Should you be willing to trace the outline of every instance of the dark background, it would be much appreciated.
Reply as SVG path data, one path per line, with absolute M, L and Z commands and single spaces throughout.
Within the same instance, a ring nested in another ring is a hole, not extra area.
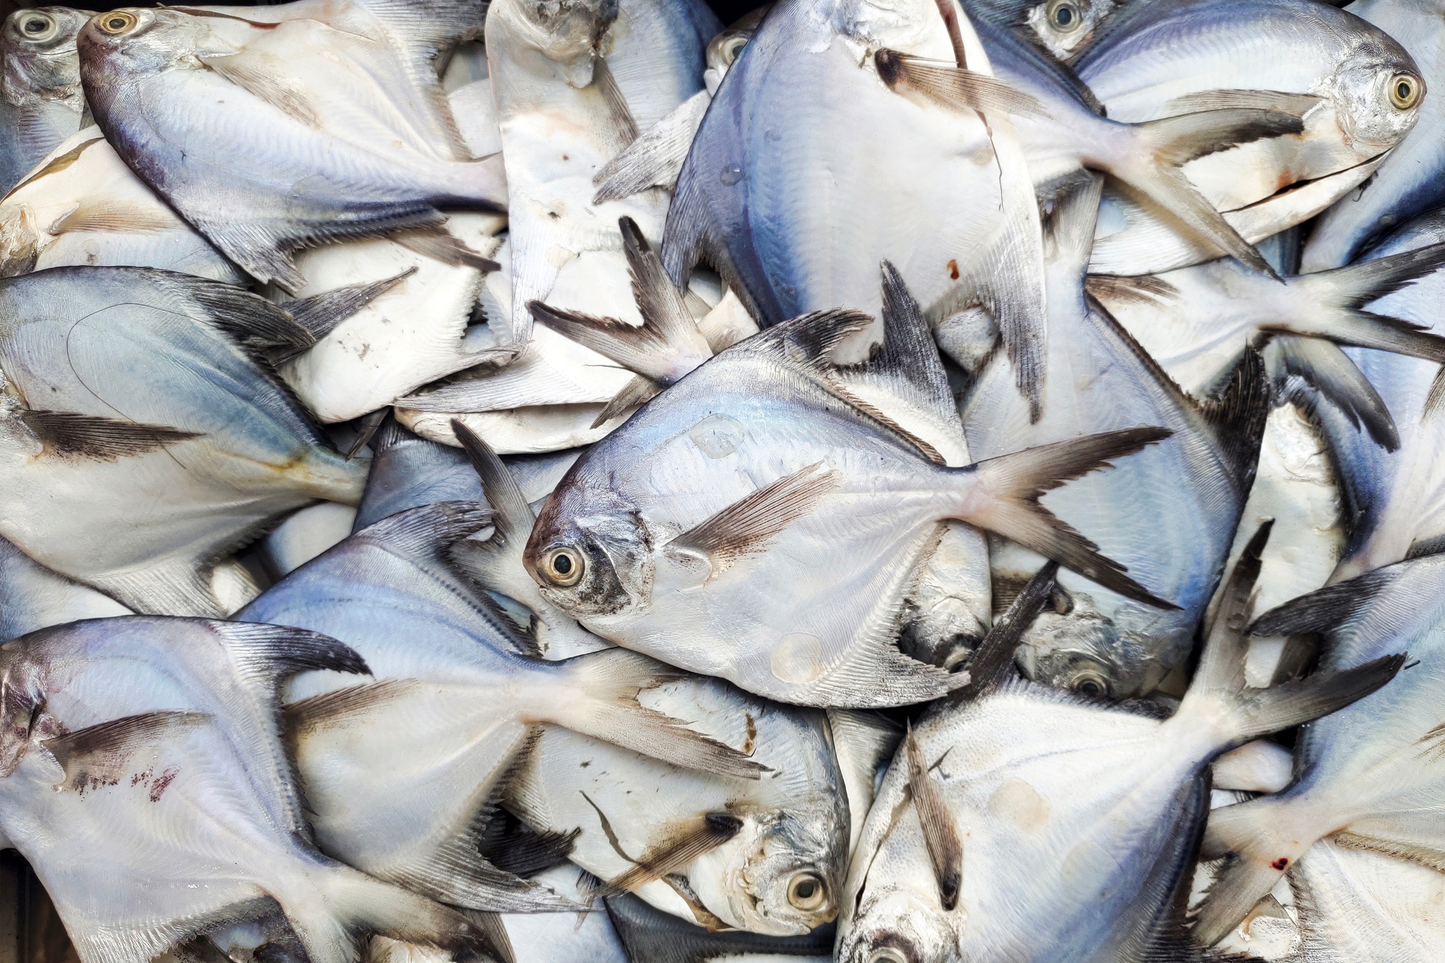
M 729 24 L 760 4 L 760 0 L 709 0 L 709 4 L 715 11 L 724 25 Z M 53 4 L 80 9 L 103 11 L 127 6 L 140 7 L 160 5 L 152 2 L 135 2 L 131 0 L 80 0 L 69 2 L 61 1 Z M 0 0 L 0 16 L 6 16 L 14 10 L 28 7 L 49 5 L 43 0 L 24 2 L 20 0 Z M 227 0 L 193 0 L 208 5 L 238 5 Z M 241 5 L 272 5 L 280 0 L 250 0 Z M 173 5 L 180 5 L 183 0 L 172 0 Z

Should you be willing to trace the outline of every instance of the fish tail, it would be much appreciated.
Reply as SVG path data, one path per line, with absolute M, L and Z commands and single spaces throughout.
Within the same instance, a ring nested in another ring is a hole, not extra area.
M 1287 327 L 1292 332 L 1319 336 L 1338 343 L 1393 352 L 1422 358 L 1435 363 L 1445 363 L 1445 338 L 1411 322 L 1364 310 L 1364 305 L 1390 294 L 1445 265 L 1445 242 L 1331 270 L 1290 278 L 1290 289 L 1300 305 L 1296 320 Z
M 355 958 L 350 943 L 355 933 L 377 933 L 399 940 L 438 947 L 452 953 L 454 960 L 499 963 L 512 960 L 511 948 L 495 914 L 464 913 L 337 863 L 321 876 L 322 905 L 315 908 L 310 919 L 295 920 L 292 907 L 285 908 L 314 963 L 348 963 Z M 330 932 L 330 940 L 313 949 L 313 937 Z M 346 940 L 345 947 L 335 945 L 337 940 Z M 336 956 L 337 951 L 344 948 L 346 955 Z
M 1097 546 L 1038 502 L 1045 492 L 1098 469 L 1111 467 L 1111 460 L 1128 455 L 1172 435 L 1169 429 L 1149 427 L 1099 433 L 1031 448 L 948 471 L 965 482 L 961 492 L 962 502 L 953 517 L 1010 539 L 1057 562 L 1122 595 L 1163 608 L 1177 608 L 1125 574 L 1125 567 L 1101 555 Z
M 1357 428 L 1363 426 L 1374 440 L 1388 451 L 1396 451 L 1400 446 L 1399 433 L 1389 409 L 1375 388 L 1337 344 L 1318 338 L 1281 335 L 1273 340 L 1269 347 L 1274 359 L 1274 368 L 1298 376 L 1313 387 L 1318 396 L 1329 401 Z M 1294 401 L 1307 409 L 1315 402 L 1314 393 L 1306 391 Z
M 567 661 L 569 691 L 559 694 L 549 705 L 548 720 L 571 730 L 683 768 L 747 779 L 758 779 L 767 768 L 749 758 L 747 754 L 690 728 L 685 723 L 641 706 L 636 699 L 641 692 L 681 677 L 680 671 L 640 654 L 619 649 L 584 655 Z
M 1215 809 L 1210 814 L 1200 855 L 1206 858 L 1228 857 L 1194 917 L 1193 934 L 1202 946 L 1214 946 L 1250 915 L 1250 911 L 1272 890 L 1284 874 L 1323 834 L 1302 818 L 1301 807 L 1291 798 L 1262 798 Z
M 1197 112 L 1131 125 L 1127 148 L 1101 164 L 1107 171 L 1162 206 L 1200 236 L 1255 271 L 1277 279 L 1277 275 L 1253 245 L 1240 236 L 1217 209 L 1185 176 L 1180 168 L 1189 161 L 1217 151 L 1256 140 L 1301 132 L 1303 124 L 1299 116 L 1279 110 L 1252 108 L 1229 108 Z

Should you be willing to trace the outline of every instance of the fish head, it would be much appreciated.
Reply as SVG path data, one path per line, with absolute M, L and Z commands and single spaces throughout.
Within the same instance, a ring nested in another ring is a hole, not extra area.
M 1116 5 L 1112 0 L 1045 0 L 1026 9 L 1023 21 L 1025 30 L 1056 59 L 1068 63 L 1080 56 L 1100 25 L 1113 11 Z
M 591 84 L 595 57 L 606 52 L 602 48 L 608 32 L 618 15 L 618 0 L 511 0 L 510 4 L 515 10 L 514 22 L 522 29 L 526 41 L 562 68 L 569 85 L 580 89 Z
M 45 705 L 45 679 L 41 664 L 28 656 L 21 640 L 14 640 L 0 647 L 0 778 L 12 775 L 25 756 Z
M 17 102 L 28 97 L 42 98 L 68 95 L 78 90 L 80 80 L 76 38 L 88 15 L 62 6 L 17 10 L 6 19 L 3 27 L 4 85 L 6 97 Z
M 892 834 L 884 843 L 884 850 L 859 867 L 869 880 L 855 896 L 851 880 L 847 898 L 857 902 L 848 925 L 841 927 L 835 957 L 841 963 L 949 963 L 960 959 L 961 929 L 968 917 L 960 907 L 946 912 L 940 905 L 933 872 L 920 834 Z
M 235 47 L 220 41 L 213 33 L 205 19 L 169 9 L 121 8 L 94 16 L 82 27 L 76 40 L 87 86 L 117 85 L 129 76 L 155 73 L 176 67 L 193 68 L 199 65 L 198 56 L 221 56 L 235 52 Z
M 790 808 L 732 813 L 742 820 L 742 829 L 732 840 L 699 858 L 689 878 L 700 899 L 716 915 L 735 928 L 776 936 L 802 935 L 836 918 L 847 864 L 847 817 L 840 823 L 831 807 Z
M 534 526 L 523 555 L 524 567 L 536 582 L 544 599 L 582 621 L 615 618 L 650 600 L 655 567 L 652 555 L 653 541 L 636 506 L 609 485 L 583 475 L 563 484 L 549 496 Z
M 1390 38 L 1370 36 L 1364 39 L 1354 55 L 1344 59 L 1336 71 L 1326 82 L 1329 98 L 1335 106 L 1335 119 L 1347 143 L 1361 156 L 1373 156 L 1395 146 L 1414 128 L 1427 88 L 1420 70 L 1408 53 Z

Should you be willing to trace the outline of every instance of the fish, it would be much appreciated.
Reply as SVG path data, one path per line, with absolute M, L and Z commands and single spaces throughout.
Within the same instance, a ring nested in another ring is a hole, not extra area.
M 766 703 L 714 678 L 684 677 L 640 695 L 642 705 L 668 716 L 693 720 L 690 727 L 738 749 L 769 770 L 758 780 L 743 780 L 679 768 L 558 728 L 543 731 L 507 785 L 501 804 L 542 837 L 568 839 L 567 859 L 603 880 L 594 895 L 631 892 L 661 910 L 708 930 L 731 929 L 777 936 L 803 935 L 835 918 L 848 861 L 851 809 L 824 712 Z
M 738 963 L 776 963 L 781 959 L 820 963 L 831 960 L 833 932 L 830 927 L 821 927 L 812 933 L 791 937 L 771 937 L 748 933 L 723 931 L 712 933 L 701 927 L 659 912 L 643 901 L 626 893 L 606 898 L 607 911 L 632 963 L 719 963 L 723 960 Z
M 1262 615 L 1250 628 L 1266 636 L 1323 633 L 1320 663 L 1325 672 L 1371 659 L 1386 651 L 1409 651 L 1410 666 L 1385 690 L 1303 729 L 1295 743 L 1295 780 L 1285 791 L 1215 810 L 1211 815 L 1201 849 L 1208 858 L 1231 856 L 1198 911 L 1194 931 L 1201 945 L 1211 945 L 1232 931 L 1245 915 L 1317 841 L 1330 836 L 1340 845 L 1379 852 L 1439 870 L 1445 863 L 1445 835 L 1441 834 L 1440 688 L 1445 666 L 1437 588 L 1445 577 L 1445 556 L 1427 555 L 1379 568 L 1296 599 Z
M 1241 0 L 1223 5 L 1190 0 L 1124 6 L 1074 67 L 1115 121 L 1140 122 L 1208 108 L 1264 107 L 1302 113 L 1303 134 L 1261 140 L 1191 160 L 1182 172 L 1247 241 L 1257 241 L 1316 215 L 1365 179 L 1415 126 L 1426 93 L 1420 67 L 1399 43 L 1365 21 L 1315 0 Z M 1219 257 L 1224 251 L 1181 234 L 1163 211 L 1113 194 L 1101 213 L 1091 271 L 1112 274 L 1154 273 Z
M 0 743 L 0 830 L 36 869 L 84 963 L 151 958 L 214 927 L 278 904 L 313 963 L 349 963 L 358 951 L 357 938 L 373 931 L 446 948 L 470 959 L 496 959 L 484 928 L 458 912 L 329 860 L 315 850 L 281 739 L 276 689 L 289 677 L 314 668 L 364 674 L 366 666 L 356 653 L 332 639 L 292 628 L 173 618 L 134 617 L 85 621 L 26 635 L 0 650 L 5 734 Z
M 130 610 L 105 594 L 52 572 L 32 560 L 7 540 L 0 539 L 0 643 L 44 628 L 80 620 L 119 617 L 132 614 Z
M 278 580 L 335 545 L 351 534 L 357 511 L 355 507 L 334 502 L 322 502 L 297 511 L 262 538 L 257 548 L 262 563 L 271 581 Z
M 1113 0 L 1044 0 L 1040 2 L 1012 0 L 966 0 L 965 8 L 973 19 L 1016 31 L 1060 62 L 1070 64 L 1081 56 L 1108 20 L 1124 4 Z
M 1308 404 L 1327 444 L 1340 492 L 1345 535 L 1344 552 L 1329 581 L 1340 581 L 1429 550 L 1445 533 L 1440 487 L 1445 478 L 1434 467 L 1439 447 L 1438 363 L 1386 351 L 1350 347 L 1343 350 L 1393 417 L 1394 445 L 1381 445 L 1336 404 Z M 1368 305 L 1371 311 L 1419 328 L 1421 333 L 1438 333 L 1438 300 L 1445 284 L 1445 272 L 1436 270 Z M 1400 227 L 1349 270 L 1369 271 L 1403 257 L 1427 256 L 1431 246 L 1445 240 L 1445 215 L 1436 212 Z
M 366 467 L 336 452 L 267 366 L 266 356 L 310 346 L 315 336 L 294 315 L 242 289 L 182 274 L 126 267 L 66 267 L 0 281 L 0 423 L 4 441 L 0 533 L 42 566 L 98 589 L 138 612 L 216 616 L 226 612 L 213 581 L 217 561 L 246 545 L 289 512 L 322 499 L 354 506 L 362 491 Z
M 503 914 L 502 919 L 514 946 L 524 948 L 523 960 L 533 959 L 550 963 L 633 963 L 608 914 L 601 906 L 594 906 L 588 912 Z M 581 902 L 583 898 L 577 880 L 587 874 L 570 864 L 564 863 L 535 877 L 544 884 Z
M 61 142 L 0 200 L 0 276 L 9 277 L 54 267 L 86 265 L 151 267 L 194 275 L 233 284 L 246 284 L 246 276 L 178 215 L 129 169 L 95 126 L 89 126 Z
M 1439 187 L 1439 157 L 1445 132 L 1445 98 L 1437 95 L 1425 99 L 1414 130 L 1377 169 L 1371 180 L 1358 191 L 1346 195 L 1317 219 L 1302 253 L 1303 268 L 1313 272 L 1347 265 L 1397 227 L 1441 205 L 1445 198 Z M 1357 0 L 1345 7 L 1345 12 L 1363 18 L 1399 41 L 1422 68 L 1425 85 L 1445 89 L 1445 70 L 1441 69 L 1442 35 L 1438 7 L 1427 0 Z
M 321 849 L 358 868 L 452 904 L 485 910 L 526 911 L 570 909 L 571 903 L 491 864 L 481 855 L 477 833 L 512 769 L 526 753 L 538 725 L 559 724 L 677 763 L 754 779 L 763 770 L 743 754 L 637 703 L 638 695 L 679 676 L 679 671 L 620 649 L 600 652 L 557 664 L 529 658 L 510 621 L 449 562 L 452 543 L 481 531 L 491 515 L 478 503 L 447 502 L 398 513 L 361 531 L 276 584 L 236 615 L 237 620 L 326 627 L 364 657 L 376 682 L 358 686 L 349 679 L 317 674 L 295 679 L 287 692 L 287 734 Z
M 76 36 L 91 14 L 66 7 L 21 8 L 9 14 L 0 30 L 0 58 L 4 64 L 0 77 L 0 191 L 8 191 L 61 142 L 79 130 L 85 105 L 81 91 Z
M 809 312 L 848 306 L 877 317 L 881 304 L 873 273 L 884 258 L 896 264 L 931 320 L 941 321 L 969 308 L 981 307 L 1000 329 L 1021 392 L 1037 402 L 1044 308 L 1038 210 L 1025 159 L 1002 103 L 1013 103 L 1010 89 L 993 83 L 987 55 L 958 4 L 912 0 L 880 6 L 854 0 L 820 7 L 805 0 L 784 0 L 774 5 L 728 71 L 703 121 L 678 181 L 661 250 L 668 273 L 681 285 L 700 259 L 712 263 L 762 327 L 768 327 Z M 888 89 L 887 74 L 898 54 L 960 64 L 986 76 L 974 93 L 978 110 L 965 113 L 938 103 L 925 92 Z M 958 188 L 944 192 L 922 186 L 942 183 Z M 847 210 L 846 230 L 835 213 Z
M 516 349 L 501 346 L 485 309 L 496 297 L 485 292 L 486 286 L 506 283 L 502 262 L 494 259 L 505 242 L 494 235 L 506 228 L 505 218 L 497 214 L 451 213 L 440 230 L 326 245 L 299 253 L 294 260 L 306 282 L 293 293 L 300 298 L 314 297 L 343 288 L 393 282 L 308 350 L 282 365 L 279 374 L 323 424 L 349 421 L 385 407 L 423 385 L 481 363 L 505 364 L 515 357 Z
M 834 953 L 841 963 L 906 963 L 911 960 L 984 959 L 1099 961 L 1121 959 L 1188 959 L 1180 889 L 1187 886 L 1208 805 L 1208 763 L 1225 750 L 1338 709 L 1390 683 L 1405 659 L 1398 655 L 1272 689 L 1254 690 L 1243 685 L 1244 637 L 1254 565 L 1243 565 L 1233 572 L 1193 680 L 1176 713 L 1166 719 L 1123 705 L 1109 705 L 1058 689 L 1000 675 L 969 701 L 948 701 L 928 710 L 917 720 L 884 780 L 850 870 Z
M 496 212 L 506 208 L 506 187 L 499 157 L 474 162 L 453 132 L 433 67 L 434 110 L 425 110 L 431 95 L 418 78 L 413 54 L 416 44 L 429 49 L 437 34 L 457 30 L 457 19 L 476 15 L 459 6 L 423 25 L 406 50 L 380 44 L 308 16 L 271 23 L 209 12 L 188 13 L 178 9 L 121 9 L 91 20 L 78 35 L 82 84 L 96 123 L 131 168 L 223 253 L 258 280 L 295 292 L 306 283 L 291 256 L 296 249 L 339 239 L 441 227 L 443 206 Z M 273 132 L 263 141 L 250 135 L 259 128 Z M 228 106 L 224 112 L 213 109 L 218 97 Z
M 1301 117 L 1281 109 L 1243 108 L 1198 111 L 1138 124 L 1124 124 L 1108 119 L 1092 93 L 1069 70 L 1005 28 L 983 21 L 976 28 L 998 80 L 1012 88 L 1020 102 L 1012 108 L 1013 123 L 1036 188 L 1045 188 L 1086 168 L 1106 173 L 1168 212 L 1190 232 L 1233 256 L 1239 263 L 1268 276 L 1274 273 L 1259 252 L 1246 242 L 1179 170 L 1184 164 L 1207 154 L 1263 139 L 1302 132 Z M 903 56 L 879 62 L 889 67 L 880 75 L 894 89 L 917 89 L 942 102 L 955 102 L 960 110 L 971 112 L 973 76 L 964 70 L 946 68 Z
M 1042 505 L 1066 520 L 1149 590 L 1149 596 L 1102 589 L 1080 573 L 1060 573 L 1057 600 L 1025 634 L 1017 658 L 1027 677 L 1097 697 L 1126 698 L 1146 695 L 1191 652 L 1197 627 L 1218 583 L 1254 477 L 1260 440 L 1272 399 L 1261 358 L 1249 349 L 1242 351 L 1219 394 L 1190 395 L 1180 388 L 1086 292 L 1084 281 L 1102 184 L 1095 174 L 1059 195 L 1045 227 L 1052 256 L 1047 273 L 1050 337 L 1045 356 L 1044 417 L 1031 423 L 1029 409 L 1008 386 L 1011 375 L 1001 355 L 977 371 L 959 405 L 971 454 L 984 460 L 1014 450 L 1142 424 L 1157 425 L 1171 435 L 1108 471 L 1084 478 L 1044 497 Z M 995 587 L 1025 582 L 1042 563 L 1037 554 L 995 544 L 990 559 Z M 1162 511 L 1141 510 L 1143 504 L 1176 506 Z M 1159 608 L 1154 596 L 1171 604 Z
M 483 498 L 480 480 L 462 450 L 424 439 L 403 428 L 394 418 L 387 418 L 371 440 L 372 457 L 369 471 L 353 525 L 353 534 L 401 511 L 445 501 L 477 501 Z
M 1437 907 L 1445 900 L 1445 876 L 1433 869 L 1368 850 L 1355 849 L 1328 839 L 1317 842 L 1289 872 L 1303 910 L 1302 943 L 1298 957 L 1305 963 L 1428 963 L 1445 937 Z
M 877 351 L 858 343 L 875 321 L 857 310 L 834 310 L 805 315 L 727 348 L 649 402 L 617 430 L 585 452 L 544 504 L 525 550 L 525 564 L 544 596 L 599 636 L 686 668 L 727 679 L 746 691 L 793 704 L 869 708 L 925 701 L 967 684 L 968 676 L 910 658 L 892 644 L 916 561 L 935 544 L 938 523 L 953 518 L 1018 539 L 1139 600 L 1160 601 L 1035 501 L 1039 494 L 1166 437 L 1169 430 L 1146 427 L 1082 437 L 961 467 L 947 467 L 936 450 L 888 418 L 886 398 L 911 398 L 910 412 L 934 412 L 943 425 L 952 417 L 952 393 L 922 314 L 892 265 L 883 266 L 885 343 Z M 838 364 L 837 357 L 870 357 L 864 364 Z

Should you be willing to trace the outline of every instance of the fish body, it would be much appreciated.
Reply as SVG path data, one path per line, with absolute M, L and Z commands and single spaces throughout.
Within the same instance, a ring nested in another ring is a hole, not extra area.
M 329 445 L 278 381 L 241 347 L 243 337 L 291 330 L 289 317 L 254 295 L 216 282 L 146 269 L 72 267 L 40 272 L 0 283 L 0 371 L 4 372 L 5 504 L 3 535 L 47 568 L 105 591 L 137 611 L 220 614 L 208 575 L 216 561 L 253 538 L 273 519 L 320 498 L 354 505 L 364 483 L 364 464 L 347 461 Z
M 873 281 L 881 260 L 893 261 L 930 317 L 941 320 L 981 303 L 1001 328 L 1022 390 L 1034 396 L 1044 303 L 1037 212 L 1029 172 L 1007 116 L 998 110 L 981 116 L 888 89 L 873 60 L 879 48 L 952 64 L 957 56 L 937 4 L 916 0 L 881 6 L 858 2 L 818 4 L 788 0 L 774 6 L 731 67 L 712 102 L 678 181 L 661 254 L 668 271 L 681 282 L 702 257 L 716 263 L 725 280 L 764 328 L 811 311 L 847 306 L 876 316 L 882 302 Z M 957 4 L 950 5 L 970 70 L 990 74 L 986 52 Z M 940 182 L 959 186 L 943 194 L 931 187 Z
M 482 489 L 476 474 L 461 449 L 439 444 L 416 436 L 391 419 L 378 430 L 371 443 L 373 454 L 371 465 L 353 529 L 357 532 L 397 512 L 443 501 L 476 501 L 482 497 Z
M 485 862 L 477 848 L 480 818 L 499 794 L 509 769 L 526 754 L 533 728 L 548 722 L 566 725 L 648 752 L 744 775 L 759 771 L 740 754 L 638 706 L 634 696 L 678 674 L 630 653 L 604 652 L 561 664 L 526 658 L 517 628 L 453 568 L 447 556 L 453 542 L 476 533 L 488 520 L 480 504 L 450 502 L 400 513 L 364 530 L 283 580 L 238 614 L 238 618 L 284 624 L 326 625 L 365 656 L 376 683 L 356 689 L 344 678 L 315 673 L 295 680 L 289 692 L 289 732 L 321 849 L 377 875 L 460 905 L 497 910 L 564 909 L 567 902 Z
M 309 667 L 365 671 L 355 653 L 329 639 L 297 630 L 178 619 L 132 618 L 87 621 L 34 633 L 7 645 L 4 657 L 6 737 L 3 750 L 3 832 L 36 868 L 83 960 L 141 962 L 226 921 L 255 912 L 267 897 L 279 904 L 312 961 L 347 963 L 356 951 L 350 928 L 439 941 L 454 948 L 476 943 L 473 926 L 458 914 L 324 858 L 313 847 L 280 737 L 274 688 L 279 680 Z
M 1445 98 L 1437 95 L 1426 97 L 1413 133 L 1389 155 L 1365 190 L 1345 196 L 1316 221 L 1302 256 L 1303 270 L 1316 271 L 1341 266 L 1354 261 L 1395 227 L 1439 206 L 1445 197 L 1440 190 L 1439 158 L 1445 131 Z M 1434 0 L 1359 0 L 1346 6 L 1345 11 L 1366 20 L 1399 41 L 1423 70 L 1423 79 L 1430 88 L 1445 89 L 1445 34 L 1440 27 L 1442 9 Z
M 1216 881 L 1200 913 L 1199 934 L 1206 946 L 1227 934 L 1288 869 L 1306 855 L 1317 841 L 1332 835 L 1340 845 L 1369 849 L 1431 865 L 1445 849 L 1445 838 L 1440 829 L 1442 789 L 1445 773 L 1439 765 L 1442 678 L 1445 674 L 1445 636 L 1439 590 L 1445 575 L 1445 557 L 1433 554 L 1397 563 L 1296 599 L 1261 616 L 1254 628 L 1268 636 L 1315 632 L 1325 634 L 1319 663 L 1324 671 L 1367 661 L 1386 651 L 1408 652 L 1411 667 L 1383 690 L 1303 729 L 1295 748 L 1295 781 L 1285 791 L 1220 809 L 1211 815 L 1203 846 L 1207 856 L 1237 854 Z
M 1207 766 L 1213 757 L 1249 738 L 1337 708 L 1387 684 L 1403 661 L 1402 656 L 1310 680 L 1311 695 L 1248 689 L 1242 682 L 1243 634 L 1261 539 L 1255 539 L 1250 564 L 1237 568 L 1223 597 L 1198 671 L 1176 713 L 1164 720 L 1030 683 L 1006 680 L 972 701 L 935 709 L 916 725 L 885 778 L 850 870 L 835 955 L 844 963 L 909 960 L 992 959 L 1082 961 L 1191 958 L 1182 933 L 1181 887 L 1187 887 L 1209 802 Z
M 1399 43 L 1365 21 L 1327 5 L 1303 0 L 1263 0 L 1219 5 L 1187 0 L 1175 3 L 1134 4 L 1117 14 L 1075 68 L 1114 120 L 1137 122 L 1210 107 L 1277 106 L 1297 102 L 1303 110 L 1304 131 L 1296 136 L 1271 138 L 1201 157 L 1186 164 L 1183 173 L 1248 240 L 1259 240 L 1314 215 L 1359 183 L 1413 128 L 1426 94 L 1420 68 Z M 1171 230 L 1150 207 L 1114 198 L 1101 213 L 1093 269 L 1098 273 L 1139 274 L 1210 260 L 1218 247 L 1167 242 Z
M 0 539 L 0 639 L 9 640 L 43 628 L 79 620 L 122 616 L 131 614 L 129 609 L 94 589 L 57 575 L 30 559 L 10 542 Z
M 62 141 L 80 129 L 84 102 L 81 91 L 76 36 L 90 15 L 86 12 L 56 6 L 14 10 L 0 29 L 0 56 L 4 62 L 0 75 L 0 191 L 8 191 Z
M 1027 475 L 1052 488 L 1065 461 L 1081 458 L 1062 478 L 1090 470 L 1102 444 L 1130 452 L 1162 435 L 1154 431 L 1076 439 L 1053 449 L 1011 455 L 1022 466 L 988 482 L 990 495 L 973 486 L 990 472 L 981 465 L 946 467 L 940 454 L 884 416 L 890 397 L 911 399 L 911 415 L 937 411 L 940 400 L 952 397 L 919 309 L 890 265 L 884 270 L 888 302 L 884 346 L 866 366 L 835 367 L 828 353 L 861 349 L 846 342 L 873 323 L 866 315 L 843 311 L 805 316 L 732 346 L 677 382 L 580 458 L 542 508 L 524 559 L 545 597 L 606 639 L 733 682 L 746 690 L 785 702 L 863 707 L 904 704 L 936 697 L 967 680 L 902 654 L 891 643 L 917 562 L 933 546 L 939 522 L 952 517 L 994 527 L 1060 554 L 1143 600 L 1148 592 L 1066 536 L 1040 534 L 1056 524 L 1021 521 L 1033 510 L 1009 491 Z
M 1348 848 L 1329 840 L 1321 840 L 1291 870 L 1291 882 L 1298 888 L 1303 908 L 1301 962 L 1314 963 L 1431 963 L 1445 937 L 1440 908 L 1445 901 L 1445 877 L 1434 869 L 1367 850 Z
M 960 406 L 971 453 L 989 458 L 1022 445 L 1040 445 L 1090 433 L 1147 423 L 1169 427 L 1174 435 L 1107 472 L 1087 477 L 1045 497 L 1045 503 L 1127 568 L 1132 576 L 1178 608 L 1163 609 L 1101 590 L 1073 572 L 1059 572 L 1058 587 L 1070 600 L 1065 611 L 1045 610 L 1026 633 L 1017 658 L 1029 678 L 1119 699 L 1148 693 L 1191 649 L 1196 628 L 1220 578 L 1252 480 L 1270 397 L 1257 354 L 1237 365 L 1228 399 L 1213 405 L 1183 393 L 1082 289 L 1099 187 L 1097 181 L 1058 203 L 1049 234 L 1055 256 L 1048 267 L 1051 338 L 1045 354 L 1044 418 L 1031 423 L 1027 407 L 1008 387 L 1009 374 L 1000 357 L 979 374 Z M 1008 544 L 995 547 L 991 561 L 995 581 L 1024 582 L 1042 564 L 1038 557 Z M 1178 499 L 1176 508 L 1159 512 L 1142 507 Z
M 79 265 L 155 267 L 237 284 L 245 283 L 245 275 L 179 216 L 127 167 L 96 127 L 91 126 L 62 141 L 0 201 L 0 275 L 13 276 L 47 268 Z
M 87 100 L 100 127 L 126 163 L 224 253 L 258 279 L 295 290 L 305 282 L 289 256 L 296 249 L 329 240 L 440 225 L 439 205 L 496 210 L 506 205 L 504 180 L 497 161 L 471 161 L 456 142 L 437 142 L 434 130 L 413 126 L 414 112 L 399 109 L 423 103 L 405 54 L 307 17 L 273 24 L 169 10 L 118 11 L 89 23 L 78 38 Z M 262 141 L 249 135 L 260 128 L 274 133 Z

